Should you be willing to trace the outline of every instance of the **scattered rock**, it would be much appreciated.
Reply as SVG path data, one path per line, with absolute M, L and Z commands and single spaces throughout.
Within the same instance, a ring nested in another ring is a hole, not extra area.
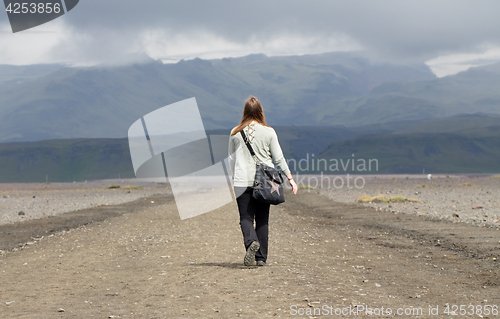
M 476 205 L 472 208 L 475 209 L 481 209 L 484 207 L 480 205 Z
M 21 211 L 17 213 L 19 214 L 17 215 L 21 216 L 24 216 L 26 214 L 22 211 Z
M 60 308 L 56 311 L 60 312 L 64 312 L 66 311 L 62 308 Z
M 16 301 L 12 301 L 8 302 L 5 302 L 6 305 L 9 305 L 15 302 Z
M 451 215 L 453 216 L 451 217 L 458 218 L 459 218 L 459 215 L 455 213 Z

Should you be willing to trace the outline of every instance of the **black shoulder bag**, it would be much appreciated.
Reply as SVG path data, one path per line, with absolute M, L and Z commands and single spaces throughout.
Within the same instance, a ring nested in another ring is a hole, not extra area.
M 242 129 L 240 132 L 247 147 L 256 163 L 256 169 L 255 180 L 253 186 L 253 198 L 265 203 L 276 205 L 284 202 L 285 200 L 283 190 L 283 177 L 281 171 L 275 167 L 271 167 L 263 163 L 258 160 L 252 147 L 245 134 Z

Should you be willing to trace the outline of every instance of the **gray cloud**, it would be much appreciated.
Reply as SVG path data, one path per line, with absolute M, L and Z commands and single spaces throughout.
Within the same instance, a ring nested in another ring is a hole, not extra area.
M 215 35 L 232 43 L 239 43 L 244 46 L 249 45 L 260 39 L 264 41 L 286 34 L 307 37 L 329 38 L 335 35 L 343 35 L 367 49 L 387 58 L 425 60 L 444 54 L 459 52 L 472 52 L 483 44 L 500 45 L 500 21 L 498 17 L 500 2 L 495 0 L 472 1 L 458 0 L 346 0 L 342 1 L 326 0 L 300 1 L 296 0 L 252 1 L 219 0 L 211 1 L 201 0 L 171 1 L 135 0 L 85 0 L 63 18 L 76 35 L 79 42 L 69 45 L 79 49 L 79 58 L 89 57 L 93 59 L 128 51 L 133 43 L 140 47 L 140 37 L 148 30 L 165 30 L 170 34 L 181 36 L 201 32 Z M 57 49 L 68 46 L 64 41 Z

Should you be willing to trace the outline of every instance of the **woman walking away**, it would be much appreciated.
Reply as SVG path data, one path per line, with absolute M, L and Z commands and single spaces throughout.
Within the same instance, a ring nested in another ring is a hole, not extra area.
M 234 189 L 237 200 L 240 218 L 240 224 L 243 236 L 246 253 L 243 265 L 250 266 L 254 265 L 265 266 L 268 254 L 268 228 L 270 204 L 260 202 L 252 197 L 253 186 L 256 170 L 255 160 L 250 153 L 240 132 L 244 131 L 246 137 L 254 151 L 256 156 L 259 161 L 269 166 L 274 166 L 273 161 L 287 177 L 292 188 L 293 193 L 296 194 L 298 189 L 286 162 L 279 144 L 277 135 L 273 128 L 267 126 L 261 103 L 256 97 L 252 96 L 246 100 L 241 121 L 231 132 L 229 143 L 229 158 L 234 184 Z

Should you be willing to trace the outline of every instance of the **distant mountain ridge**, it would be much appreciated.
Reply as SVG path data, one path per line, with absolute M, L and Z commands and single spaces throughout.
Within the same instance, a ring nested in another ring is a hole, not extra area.
M 0 82 L 0 141 L 27 141 L 60 138 L 101 137 L 125 137 L 129 126 L 139 117 L 158 108 L 187 98 L 196 97 L 206 129 L 227 128 L 234 126 L 240 119 L 244 100 L 250 95 L 258 96 L 264 105 L 267 119 L 271 125 L 303 125 L 307 126 L 349 124 L 344 121 L 337 121 L 338 115 L 352 111 L 345 106 L 386 82 L 429 80 L 436 78 L 425 65 L 383 65 L 373 64 L 365 58 L 346 53 L 331 53 L 318 55 L 279 57 L 267 57 L 263 55 L 252 55 L 241 58 L 228 58 L 210 61 L 197 59 L 170 64 L 155 61 L 125 66 L 101 66 L 86 68 L 55 67 L 47 74 L 37 73 L 29 79 L 22 76 L 30 67 L 18 67 L 18 75 L 13 71 Z M 32 65 L 33 69 L 42 67 Z
M 82 68 L 72 68 L 61 66 L 0 66 L 0 70 L 9 70 L 0 77 L 0 142 L 41 140 L 63 138 L 114 138 L 125 137 L 129 126 L 143 115 L 161 107 L 187 98 L 196 97 L 206 129 L 231 128 L 240 120 L 244 99 L 253 94 L 262 101 L 269 124 L 276 126 L 337 126 L 350 127 L 444 118 L 459 114 L 482 112 L 492 114 L 500 114 L 500 64 L 485 66 L 443 78 L 437 78 L 426 65 L 377 64 L 355 53 L 327 53 L 317 55 L 270 57 L 260 54 L 243 57 L 212 60 L 197 59 L 170 64 L 145 60 L 140 63 L 123 66 L 101 66 Z

